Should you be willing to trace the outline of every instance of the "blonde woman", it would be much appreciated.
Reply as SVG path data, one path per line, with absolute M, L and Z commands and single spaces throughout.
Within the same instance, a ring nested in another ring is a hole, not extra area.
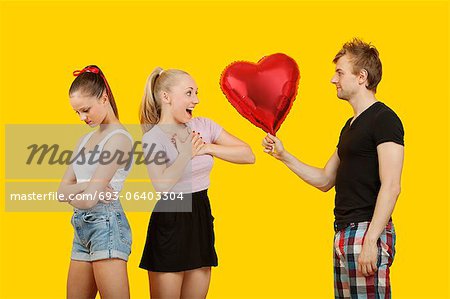
M 209 175 L 213 165 L 213 156 L 236 164 L 252 164 L 255 160 L 252 150 L 247 144 L 230 134 L 215 122 L 207 118 L 193 116 L 196 107 L 199 103 L 197 86 L 193 78 L 187 73 L 181 70 L 156 68 L 148 78 L 140 110 L 140 120 L 144 131 L 143 142 L 144 152 L 157 159 L 147 165 L 148 172 L 156 191 L 171 194 L 183 194 L 184 198 L 190 198 L 191 212 L 162 211 L 153 210 L 147 233 L 147 238 L 140 267 L 148 270 L 151 298 L 205 298 L 209 287 L 211 272 L 211 267 L 219 265 L 214 245 L 214 228 L 209 199 L 207 193 L 210 183 Z M 166 201 L 158 201 L 157 208 L 160 203 L 170 208 L 170 198 Z M 175 203 L 175 210 L 179 208 Z

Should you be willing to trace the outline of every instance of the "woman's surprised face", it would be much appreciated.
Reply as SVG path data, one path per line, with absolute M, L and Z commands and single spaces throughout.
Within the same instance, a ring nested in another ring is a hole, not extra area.
M 187 75 L 180 75 L 176 85 L 171 87 L 171 90 L 168 92 L 163 94 L 163 101 L 167 101 L 169 105 L 169 109 L 172 116 L 177 123 L 186 123 L 191 119 L 193 115 L 193 111 L 195 107 L 199 102 L 199 100 L 197 96 L 198 92 L 198 88 L 195 82 L 191 76 Z
M 80 92 L 81 91 L 77 91 L 70 95 L 70 103 L 72 107 L 79 116 L 81 121 L 83 121 L 92 128 L 102 123 L 105 118 L 107 114 L 107 98 L 105 92 L 103 94 L 99 99 L 95 96 L 90 96 Z

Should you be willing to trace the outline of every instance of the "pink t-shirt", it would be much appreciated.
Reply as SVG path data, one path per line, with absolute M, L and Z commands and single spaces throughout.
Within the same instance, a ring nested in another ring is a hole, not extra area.
M 210 184 L 210 180 L 209 176 L 213 165 L 213 157 L 209 155 L 194 156 L 184 170 L 182 177 L 178 181 L 171 190 L 155 190 L 158 191 L 183 192 L 189 193 L 196 192 L 207 189 Z M 155 125 L 149 131 L 144 134 L 142 141 L 144 155 L 147 156 L 152 145 L 154 144 L 153 152 L 151 156 L 160 151 L 164 151 L 168 160 L 167 167 L 173 164 L 178 155 L 178 151 L 172 142 L 170 136 L 163 132 L 159 125 Z M 222 132 L 223 128 L 213 121 L 207 118 L 197 117 L 190 120 L 186 125 L 192 130 L 199 133 L 203 140 L 207 143 L 215 143 Z M 151 165 L 146 166 L 151 168 Z

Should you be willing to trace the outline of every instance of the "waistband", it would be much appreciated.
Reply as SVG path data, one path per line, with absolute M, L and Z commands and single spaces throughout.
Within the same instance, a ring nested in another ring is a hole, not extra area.
M 343 230 L 344 230 L 349 227 L 354 227 L 358 226 L 359 223 L 363 223 L 361 222 L 353 222 L 351 223 L 334 223 L 334 228 L 335 232 L 337 232 Z
M 154 207 L 153 212 L 191 212 L 197 207 L 205 205 L 209 205 L 209 199 L 207 195 L 208 188 L 203 190 L 191 193 L 181 192 L 172 192 L 178 194 L 172 199 L 168 198 L 167 200 L 162 199 L 158 201 Z M 182 197 L 177 195 L 182 194 Z
M 351 228 L 366 228 L 369 226 L 370 222 L 371 221 L 365 221 L 361 222 L 343 223 L 334 223 L 334 231 L 336 232 L 344 230 L 350 227 Z M 386 228 L 391 229 L 393 225 L 392 219 L 390 219 L 386 226 Z
M 107 202 L 99 201 L 94 207 L 87 209 L 82 209 L 74 208 L 74 213 L 95 212 L 102 212 L 119 211 L 123 211 L 122 204 L 121 206 L 120 200 L 112 200 Z
M 205 189 L 203 190 L 191 193 L 192 197 L 207 197 L 208 189 Z
M 198 198 L 207 198 L 208 194 L 208 189 L 203 189 L 205 190 L 202 190 L 194 192 L 179 192 L 173 191 L 165 192 L 161 192 L 161 196 L 162 198 L 166 197 L 170 197 L 169 195 L 172 193 L 176 194 L 175 198 L 181 198 L 177 195 L 182 195 L 182 197 L 187 199 Z

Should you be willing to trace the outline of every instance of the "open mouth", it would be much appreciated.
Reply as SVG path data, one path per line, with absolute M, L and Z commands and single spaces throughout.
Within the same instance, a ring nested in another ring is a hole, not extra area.
M 192 117 L 193 109 L 194 108 L 190 108 L 186 109 L 186 112 L 190 115 L 188 116 Z

